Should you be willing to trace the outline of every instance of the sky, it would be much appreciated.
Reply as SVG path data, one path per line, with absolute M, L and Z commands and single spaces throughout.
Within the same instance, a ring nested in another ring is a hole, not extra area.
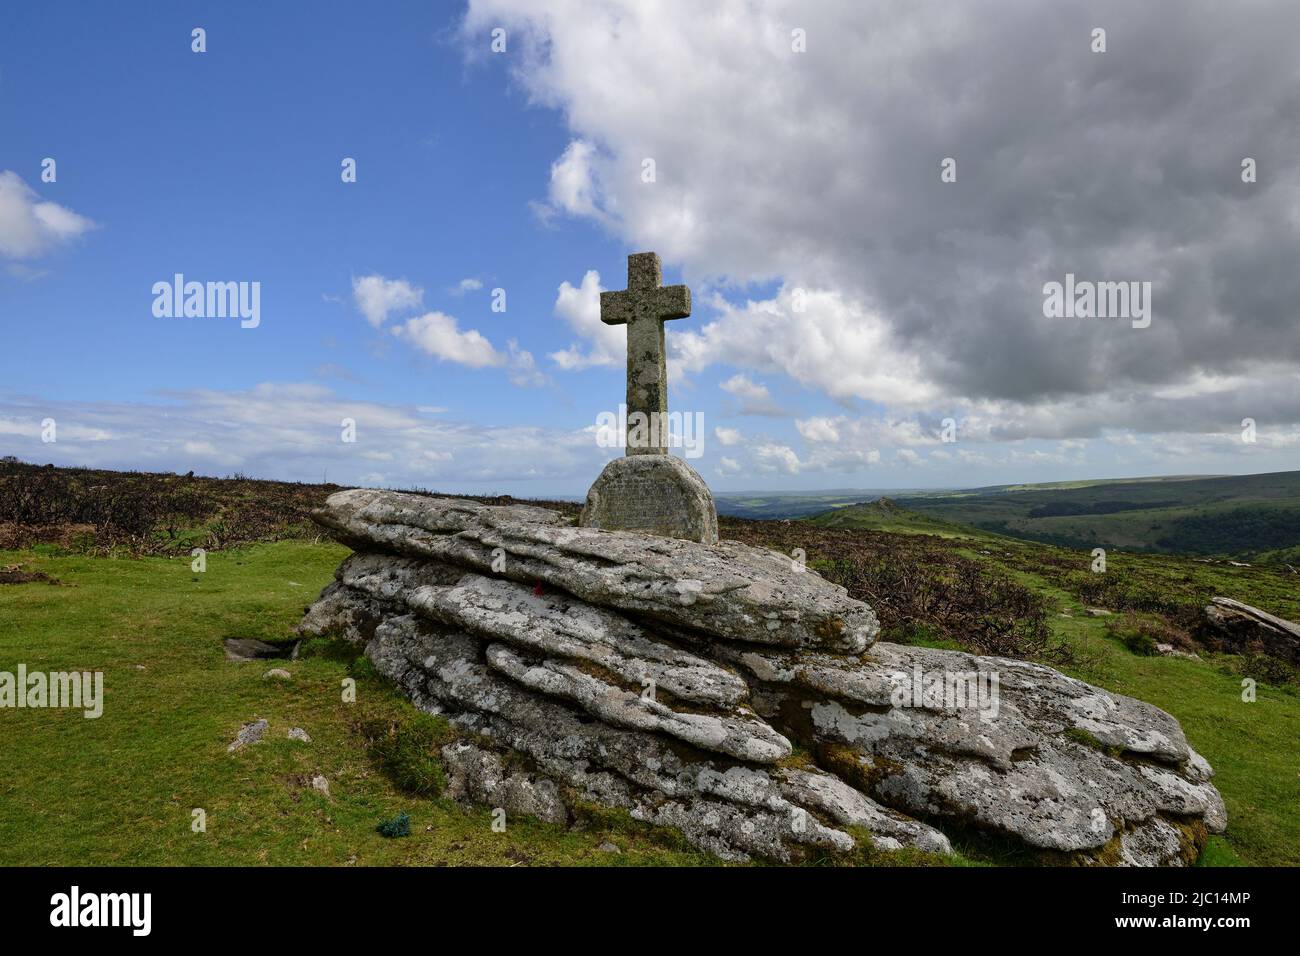
M 1293 2 L 796 2 L 590 0 L 342 3 L 51 2 L 8 6 L 0 16 L 0 454 L 41 463 L 534 496 L 580 496 L 617 449 L 598 423 L 624 400 L 625 329 L 599 322 L 598 292 L 625 288 L 628 253 L 658 251 L 666 282 L 691 286 L 693 315 L 667 324 L 670 408 L 698 428 L 699 441 L 678 450 L 716 491 L 947 487 L 1165 474 L 1237 474 L 1300 469 L 1300 12 Z M 257 318 L 160 314 L 156 284 L 185 281 L 257 284 Z M 1051 314 L 1050 285 L 1124 282 L 1133 297 L 1122 315 Z

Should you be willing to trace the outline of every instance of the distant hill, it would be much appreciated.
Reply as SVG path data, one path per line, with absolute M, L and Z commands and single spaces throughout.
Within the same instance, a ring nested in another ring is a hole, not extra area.
M 819 514 L 831 509 L 848 507 L 897 493 L 891 490 L 834 489 L 824 491 L 800 493 L 750 492 L 715 494 L 715 502 L 719 514 L 724 516 L 759 520 L 801 518 Z
M 1300 471 L 1256 475 L 1203 477 L 1188 476 L 990 487 L 950 492 L 934 492 L 898 497 L 897 504 L 926 516 L 1018 538 L 1077 548 L 1107 547 L 1136 551 L 1228 556 L 1246 560 L 1295 563 L 1300 556 Z
M 904 507 L 889 497 L 881 497 L 874 501 L 855 504 L 820 513 L 805 519 L 810 523 L 823 527 L 865 529 L 898 533 L 931 534 L 947 537 L 968 536 L 977 532 L 941 518 Z

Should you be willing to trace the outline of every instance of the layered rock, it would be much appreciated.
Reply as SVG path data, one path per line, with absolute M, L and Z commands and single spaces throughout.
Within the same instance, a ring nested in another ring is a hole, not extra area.
M 439 560 L 531 585 L 539 582 L 563 590 L 591 604 L 675 624 L 704 642 L 713 637 L 786 646 L 818 647 L 855 653 L 865 649 L 875 638 L 879 627 L 873 610 L 784 556 L 728 541 L 714 547 L 677 539 L 573 527 L 558 513 L 529 506 L 488 506 L 465 501 L 370 490 L 337 492 L 313 518 L 356 549 Z
M 754 688 L 756 710 L 799 741 L 811 741 L 821 763 L 887 805 L 909 813 L 952 820 L 1019 841 L 1035 850 L 1101 862 L 1160 863 L 1194 860 L 1207 832 L 1222 832 L 1227 816 L 1207 763 L 1189 747 L 1176 719 L 1149 704 L 1104 691 L 1037 664 L 952 651 L 879 643 L 860 659 L 846 660 L 814 655 L 806 661 L 764 651 L 725 649 L 721 656 L 742 666 L 762 685 Z
M 561 823 L 576 800 L 624 808 L 636 819 L 676 828 L 694 845 L 729 860 L 763 858 L 785 862 L 853 850 L 866 833 L 878 848 L 950 852 L 945 826 L 986 831 L 1054 860 L 1139 865 L 1187 863 L 1227 821 L 1207 764 L 1188 745 L 1176 720 L 1160 710 L 1025 662 L 874 642 L 878 628 L 871 609 L 783 555 L 730 542 L 714 545 L 575 527 L 554 511 L 374 491 L 334 494 L 315 518 L 355 549 L 300 625 L 304 634 L 339 634 L 362 645 L 379 672 L 400 686 L 418 707 L 445 715 L 472 735 L 443 751 L 452 795 Z
M 1300 624 L 1285 620 L 1255 607 L 1224 597 L 1213 597 L 1210 604 L 1204 608 L 1205 619 L 1212 633 L 1235 652 L 1250 651 L 1263 652 L 1300 667 Z

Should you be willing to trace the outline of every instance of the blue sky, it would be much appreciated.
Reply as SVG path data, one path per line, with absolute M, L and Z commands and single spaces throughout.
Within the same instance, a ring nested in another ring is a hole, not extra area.
M 888 285 L 892 253 L 927 257 L 910 224 L 890 224 L 881 196 L 901 187 L 941 196 L 937 175 L 911 186 L 871 185 L 874 141 L 831 167 L 803 167 L 846 118 L 877 121 L 879 142 L 912 130 L 879 92 L 866 96 L 794 59 L 789 80 L 769 91 L 745 72 L 744 44 L 784 38 L 793 15 L 774 3 L 770 23 L 746 25 L 743 6 L 714 21 L 671 4 L 658 26 L 617 4 L 560 3 L 546 21 L 527 3 L 133 4 L 53 3 L 9 8 L 0 35 L 0 170 L 7 192 L 0 208 L 0 451 L 35 461 L 199 472 L 525 494 L 581 494 L 611 452 L 597 447 L 592 425 L 622 399 L 623 369 L 613 340 L 590 331 L 596 288 L 623 288 L 627 253 L 655 247 L 665 258 L 665 281 L 692 284 L 695 315 L 669 325 L 673 408 L 704 415 L 706 446 L 694 464 L 716 490 L 926 487 L 1133 474 L 1266 471 L 1294 467 L 1297 415 L 1239 387 L 1295 371 L 1267 340 L 1218 368 L 1189 354 L 1182 368 L 1153 367 L 1191 336 L 1172 319 L 1143 340 L 1092 326 L 1031 351 L 1092 372 L 1074 382 L 1048 366 L 1014 389 L 986 353 L 1007 356 L 1012 337 L 961 342 L 948 300 L 924 277 L 904 298 Z M 178 272 L 193 280 L 260 282 L 261 325 L 247 330 L 231 319 L 154 317 L 150 287 Z M 1023 228 L 990 224 L 961 247 L 991 249 L 984 259 L 932 260 L 926 277 L 1002 270 L 997 251 Z M 671 51 L 686 42 L 715 43 L 717 88 L 673 63 Z M 789 142 L 765 123 L 815 113 L 821 103 L 843 112 Z M 368 322 L 358 290 L 366 277 L 404 303 Z M 1051 258 L 1048 277 L 1107 259 L 1094 245 Z M 978 142 L 966 117 L 945 148 L 968 156 Z M 1254 413 L 1265 440 L 1243 446 L 1237 421 Z M 635 177 L 643 155 L 657 156 L 661 182 L 646 185 Z M 1003 296 L 1000 308 L 1033 316 L 1036 276 L 1025 300 Z M 723 62 L 727 30 L 740 30 L 736 59 Z M 951 447 L 938 437 L 947 416 L 961 425 Z M 357 183 L 340 182 L 342 158 L 356 158 Z M 489 51 L 493 27 L 506 29 L 507 52 Z M 357 421 L 357 442 L 339 441 L 342 418 Z M 663 71 L 646 77 L 619 73 L 621 62 Z M 492 288 L 506 290 L 507 312 L 490 310 Z M 191 51 L 192 28 L 205 28 L 207 52 Z M 57 160 L 57 181 L 41 182 L 43 158 Z M 45 418 L 58 422 L 57 441 L 40 441 Z M 964 216 L 991 215 L 973 192 Z M 421 335 L 395 331 L 432 314 Z M 1153 368 L 1129 367 L 1150 345 Z M 932 231 L 965 229 L 957 215 Z M 806 284 L 810 308 L 791 305 Z M 826 24 L 813 40 L 845 33 Z M 989 364 L 983 381 L 962 372 Z M 1165 274 L 1150 262 L 1136 276 Z M 754 110 L 734 95 L 751 89 Z
M 7 312 L 27 317 L 6 360 L 7 384 L 19 391 L 80 400 L 148 400 L 159 390 L 240 389 L 262 382 L 310 380 L 319 366 L 333 362 L 365 380 L 351 391 L 375 401 L 454 405 L 474 420 L 543 423 L 561 406 L 533 393 L 524 402 L 456 364 L 427 362 L 381 343 L 351 305 L 351 277 L 381 272 L 425 287 L 425 305 L 446 309 L 496 342 L 513 335 L 526 347 L 545 348 L 558 280 L 617 265 L 620 250 L 580 222 L 546 233 L 538 227 L 526 204 L 544 191 L 548 166 L 568 140 L 553 119 L 508 93 L 501 67 L 491 60 L 469 69 L 460 46 L 450 42 L 454 5 L 387 4 L 379 16 L 350 4 L 314 5 L 310 17 L 286 4 L 154 5 L 157 15 L 135 16 L 123 31 L 119 11 L 92 4 L 23 10 L 3 52 L 5 163 L 37 184 L 40 157 L 57 157 L 59 182 L 41 189 L 42 195 L 91 217 L 100 226 L 48 264 L 56 281 L 7 282 Z M 240 334 L 224 322 L 153 319 L 149 286 L 179 271 L 197 279 L 256 279 L 262 282 L 263 326 Z M 509 289 L 507 315 L 490 314 L 487 293 L 457 298 L 444 292 L 468 276 Z M 208 30 L 208 53 L 191 53 L 190 29 L 199 22 Z M 349 155 L 359 162 L 356 184 L 340 182 L 340 160 Z

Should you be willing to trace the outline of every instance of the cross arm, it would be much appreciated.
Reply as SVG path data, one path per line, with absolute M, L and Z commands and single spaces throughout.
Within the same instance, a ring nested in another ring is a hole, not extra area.
M 600 317 L 603 324 L 614 325 L 628 324 L 635 314 L 634 303 L 631 296 L 625 291 L 606 291 L 600 293 Z
M 600 293 L 600 316 L 603 323 L 610 325 L 626 324 L 639 313 L 639 304 L 648 314 L 661 321 L 688 317 L 691 313 L 692 304 L 689 288 L 683 284 L 644 291 L 609 291 Z
M 653 311 L 656 316 L 664 320 L 683 318 L 687 317 L 691 314 L 692 302 L 689 288 L 684 284 L 658 288 L 653 293 Z

